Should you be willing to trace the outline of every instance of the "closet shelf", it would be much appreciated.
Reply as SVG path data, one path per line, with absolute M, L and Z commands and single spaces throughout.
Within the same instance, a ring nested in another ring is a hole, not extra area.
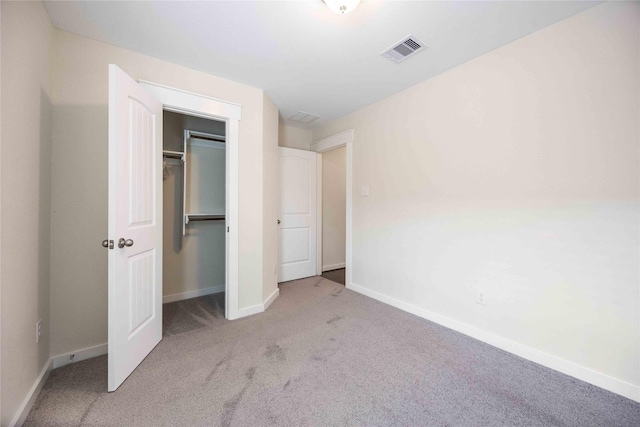
M 188 224 L 189 222 L 196 221 L 201 221 L 220 220 L 224 221 L 225 219 L 225 215 L 223 214 L 185 214 L 185 224 Z
M 184 153 L 175 151 L 163 150 L 163 157 L 164 157 L 172 159 L 177 159 L 184 160 Z

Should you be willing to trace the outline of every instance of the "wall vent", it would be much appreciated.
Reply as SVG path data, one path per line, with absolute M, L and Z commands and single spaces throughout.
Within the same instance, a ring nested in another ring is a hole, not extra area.
M 319 116 L 304 112 L 300 111 L 288 119 L 295 122 L 299 122 L 303 123 L 308 124 L 318 119 L 320 117 Z
M 409 35 L 399 42 L 395 44 L 381 54 L 384 57 L 396 63 L 399 63 L 427 47 L 424 44 L 411 35 Z

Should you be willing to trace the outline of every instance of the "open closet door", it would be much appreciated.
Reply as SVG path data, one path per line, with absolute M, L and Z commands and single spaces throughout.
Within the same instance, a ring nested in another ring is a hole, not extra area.
M 162 104 L 114 64 L 109 66 L 109 198 L 108 215 L 109 241 L 103 242 L 108 248 L 108 390 L 114 392 L 159 342 L 162 337 L 162 182 L 160 178 L 162 169 Z

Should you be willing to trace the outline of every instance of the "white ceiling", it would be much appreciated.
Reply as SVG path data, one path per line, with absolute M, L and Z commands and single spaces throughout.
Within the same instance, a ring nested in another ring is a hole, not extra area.
M 599 2 L 567 1 L 503 1 L 363 1 L 355 11 L 346 15 L 333 14 L 320 0 L 298 0 L 294 1 L 206 1 L 202 2 L 168 1 L 115 1 L 45 2 L 53 23 L 57 28 L 263 89 L 279 107 L 282 118 L 286 119 L 303 110 L 321 117 L 308 128 L 342 116 L 545 27 L 594 6 Z M 384 58 L 379 54 L 410 33 L 429 47 L 398 65 Z M 299 127 L 306 125 L 289 123 Z

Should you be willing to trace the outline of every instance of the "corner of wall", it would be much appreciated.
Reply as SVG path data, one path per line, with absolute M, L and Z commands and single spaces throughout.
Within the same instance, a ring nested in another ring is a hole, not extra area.
M 278 208 L 278 145 L 279 137 L 278 108 L 266 94 L 264 95 L 263 128 L 264 135 L 263 166 L 263 231 L 264 235 L 263 246 L 263 282 L 262 301 L 270 303 L 272 297 L 277 290 L 278 236 L 277 222 Z
M 311 130 L 299 128 L 287 125 L 281 122 L 278 125 L 279 130 L 278 139 L 278 146 L 305 150 L 309 151 L 312 143 L 312 132 Z
M 51 183 L 53 103 L 51 98 L 54 37 L 54 27 L 42 2 L 2 2 L 0 15 L 2 36 L 1 93 L 3 105 L 10 99 L 12 109 L 2 109 L 2 141 L 21 141 L 10 146 L 4 143 L 1 169 L 2 247 L 12 249 L 1 254 L 0 261 L 3 287 L 10 283 L 13 289 L 11 293 L 3 293 L 1 313 L 2 358 L 2 375 L 0 405 L 0 425 L 20 424 L 28 412 L 45 380 L 50 368 L 50 298 Z M 37 343 L 35 334 L 37 321 L 42 323 L 42 334 Z M 25 329 L 34 334 L 24 334 Z

